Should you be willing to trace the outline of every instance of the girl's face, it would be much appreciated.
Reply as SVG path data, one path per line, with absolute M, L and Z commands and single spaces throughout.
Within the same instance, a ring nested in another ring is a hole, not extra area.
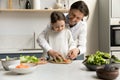
M 62 31 L 65 27 L 65 21 L 63 20 L 58 20 L 57 22 L 52 24 L 52 27 L 54 31 L 58 32 Z
M 83 19 L 84 15 L 83 13 L 76 9 L 71 9 L 69 12 L 69 24 L 72 26 L 76 24 L 81 20 Z

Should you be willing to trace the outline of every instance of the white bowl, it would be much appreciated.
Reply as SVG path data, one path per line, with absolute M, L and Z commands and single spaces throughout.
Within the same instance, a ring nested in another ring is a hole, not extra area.
M 5 70 L 9 70 L 9 67 L 7 66 L 15 64 L 20 63 L 20 59 L 15 59 L 7 60 L 4 58 L 5 59 L 1 59 L 1 63 L 3 67 Z
M 26 63 L 28 64 L 24 64 L 29 66 L 29 68 L 16 68 L 17 65 L 20 65 L 18 64 L 14 64 L 9 66 L 10 71 L 14 72 L 15 73 L 23 74 L 30 73 L 34 71 L 36 71 L 34 70 L 38 67 L 36 66 L 38 65 L 32 64 Z

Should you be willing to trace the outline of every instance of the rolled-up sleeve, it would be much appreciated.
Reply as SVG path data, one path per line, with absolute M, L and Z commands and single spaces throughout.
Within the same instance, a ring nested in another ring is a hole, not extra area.
M 78 42 L 77 47 L 78 47 L 80 51 L 80 55 L 86 53 L 86 49 L 87 37 L 87 24 L 85 22 L 84 26 L 83 24 L 80 30 L 80 33 L 78 35 Z
M 70 31 L 68 29 L 68 36 L 67 36 L 69 39 L 68 43 L 69 41 L 69 50 L 76 48 L 76 44 L 74 40 Z
M 80 55 L 86 53 L 86 49 L 87 37 L 87 22 L 85 21 L 81 21 L 73 27 L 68 29 L 72 30 L 71 31 L 74 39 L 77 45 L 77 47 L 80 51 Z

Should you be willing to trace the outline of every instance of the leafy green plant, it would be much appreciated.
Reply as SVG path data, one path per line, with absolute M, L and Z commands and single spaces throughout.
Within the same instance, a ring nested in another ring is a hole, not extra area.
M 119 58 L 114 55 L 112 55 L 111 58 L 112 63 L 120 63 L 120 59 L 117 59 Z
M 88 55 L 89 56 L 86 56 L 87 59 L 83 62 L 87 62 L 85 63 L 93 65 L 98 65 L 109 64 L 110 61 L 109 60 L 111 57 L 109 53 L 97 51 L 96 53 Z

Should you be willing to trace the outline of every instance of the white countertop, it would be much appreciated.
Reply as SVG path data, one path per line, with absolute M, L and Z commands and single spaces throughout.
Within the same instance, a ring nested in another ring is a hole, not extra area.
M 3 80 L 100 80 L 102 79 L 98 79 L 96 75 L 96 72 L 94 71 L 88 71 L 82 63 L 82 61 L 81 60 L 78 60 L 74 61 L 70 64 L 56 64 L 48 63 L 43 65 L 39 65 L 37 69 L 32 73 L 22 75 L 18 75 L 13 73 L 9 71 L 6 71 L 1 68 L 0 71 L 0 79 Z M 120 75 L 119 77 L 115 80 L 120 80 Z

